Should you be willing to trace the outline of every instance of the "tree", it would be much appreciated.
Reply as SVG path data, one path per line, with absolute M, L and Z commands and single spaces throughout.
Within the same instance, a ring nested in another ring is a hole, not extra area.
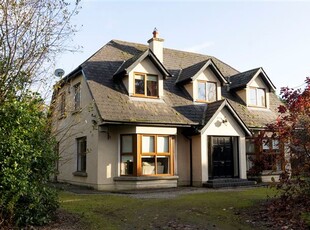
M 0 58 L 1 62 L 0 67 L 0 104 L 12 95 L 21 94 L 27 91 L 31 85 L 39 81 L 46 79 L 46 72 L 44 66 L 46 67 L 48 62 L 53 61 L 57 54 L 65 50 L 69 49 L 68 42 L 68 38 L 76 31 L 75 27 L 70 24 L 70 20 L 73 15 L 77 13 L 79 0 L 72 6 L 64 0 L 0 0 Z
M 33 84 L 48 78 L 45 70 L 48 63 L 53 61 L 57 54 L 69 48 L 67 41 L 76 30 L 70 23 L 70 19 L 78 10 L 78 0 L 72 6 L 64 0 L 0 0 L 0 228 L 33 225 L 40 225 L 50 221 L 58 205 L 55 191 L 46 185 L 54 169 L 55 155 L 54 148 L 55 144 L 51 132 L 44 102 L 39 95 L 30 91 Z
M 269 206 L 271 216 L 275 218 L 289 220 L 300 228 L 304 228 L 304 223 L 300 220 L 300 216 L 304 213 L 310 213 L 310 77 L 305 80 L 306 85 L 304 90 L 298 89 L 294 89 L 286 87 L 281 89 L 281 94 L 284 104 L 278 107 L 280 115 L 275 123 L 267 125 L 267 129 L 272 132 L 272 138 L 278 139 L 281 143 L 285 143 L 284 153 L 282 156 L 284 157 L 283 161 L 290 163 L 290 167 L 286 167 L 281 177 L 280 182 L 276 185 L 280 193 L 280 198 L 278 199 Z

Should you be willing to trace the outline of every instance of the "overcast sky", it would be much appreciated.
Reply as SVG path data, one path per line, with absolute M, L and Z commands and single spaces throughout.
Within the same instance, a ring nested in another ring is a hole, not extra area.
M 63 68 L 67 74 L 74 69 L 110 40 L 115 39 L 146 44 L 148 39 L 151 38 L 154 27 L 158 28 L 160 37 L 165 39 L 164 47 L 212 55 L 225 62 L 241 72 L 261 66 L 279 90 L 281 86 L 297 87 L 302 85 L 306 77 L 310 75 L 310 1 L 178 1 L 174 0 L 156 1 L 134 1 L 82 0 L 82 8 L 79 14 L 74 18 L 73 23 L 80 27 L 79 31 L 73 39 L 72 44 L 83 46 L 81 52 L 64 54 L 58 60 L 55 68 Z

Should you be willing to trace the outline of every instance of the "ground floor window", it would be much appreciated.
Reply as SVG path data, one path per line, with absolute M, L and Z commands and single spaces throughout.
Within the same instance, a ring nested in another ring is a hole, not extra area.
M 150 175 L 173 175 L 173 158 L 175 141 L 175 137 L 170 135 L 160 135 L 156 134 L 152 135 L 134 134 L 136 135 L 121 135 L 121 175 L 135 175 L 139 176 Z
M 86 159 L 87 145 L 87 141 L 86 137 L 80 137 L 82 138 L 77 138 L 77 171 L 80 172 L 86 172 Z
M 283 166 L 283 158 L 281 154 L 282 145 L 280 144 L 279 140 L 270 138 L 265 138 L 261 140 L 253 138 L 248 138 L 246 141 L 246 145 L 247 167 L 247 172 L 254 171 L 262 171 L 267 170 L 278 171 L 282 170 Z

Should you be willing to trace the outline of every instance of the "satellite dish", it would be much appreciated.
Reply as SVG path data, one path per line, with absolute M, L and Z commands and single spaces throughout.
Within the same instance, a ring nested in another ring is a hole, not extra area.
M 54 73 L 54 75 L 61 78 L 65 73 L 65 71 L 64 70 L 59 68 L 60 69 L 56 69 Z

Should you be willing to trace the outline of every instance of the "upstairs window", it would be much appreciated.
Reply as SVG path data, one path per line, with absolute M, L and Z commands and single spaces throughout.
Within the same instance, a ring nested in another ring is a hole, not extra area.
M 216 100 L 217 95 L 216 92 L 216 83 L 214 82 L 202 81 L 198 81 L 198 101 L 211 102 L 217 101 Z
M 79 83 L 75 85 L 74 88 L 74 111 L 76 111 L 80 110 L 81 106 L 81 92 L 80 83 Z
M 135 74 L 135 76 L 134 81 L 135 79 L 134 86 L 134 93 L 136 96 L 151 97 L 158 97 L 158 77 L 157 75 L 153 75 L 138 73 L 140 74 Z
M 250 88 L 250 98 L 249 105 L 254 106 L 261 107 L 265 107 L 266 105 L 266 96 L 265 89 L 261 88 Z
M 58 110 L 59 110 L 60 118 L 63 118 L 65 115 L 66 99 L 66 94 L 64 93 L 63 92 L 60 96 L 60 104 Z

